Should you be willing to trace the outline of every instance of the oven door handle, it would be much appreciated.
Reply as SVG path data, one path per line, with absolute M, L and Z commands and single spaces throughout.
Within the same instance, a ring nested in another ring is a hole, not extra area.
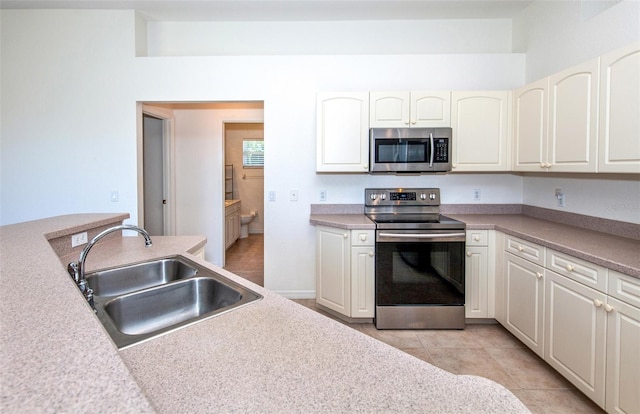
M 462 232 L 456 233 L 437 233 L 433 234 L 427 233 L 384 233 L 382 232 L 377 235 L 381 238 L 389 237 L 390 238 L 403 238 L 426 239 L 435 239 L 444 238 L 465 237 L 466 233 Z

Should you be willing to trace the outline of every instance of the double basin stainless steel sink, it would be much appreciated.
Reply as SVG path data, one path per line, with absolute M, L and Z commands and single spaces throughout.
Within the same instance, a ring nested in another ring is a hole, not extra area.
M 93 289 L 96 314 L 119 349 L 123 349 L 129 346 L 235 309 L 261 299 L 262 296 L 205 267 L 183 256 L 178 255 L 155 260 L 97 271 L 86 275 L 89 287 Z

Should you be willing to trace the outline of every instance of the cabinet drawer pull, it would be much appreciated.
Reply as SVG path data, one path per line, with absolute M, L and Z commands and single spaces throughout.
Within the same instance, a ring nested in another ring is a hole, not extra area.
M 601 307 L 603 304 L 603 302 L 597 299 L 593 299 L 595 300 L 593 302 L 595 307 Z
M 614 309 L 611 305 L 607 304 L 604 305 L 604 310 L 609 313 L 613 311 Z
M 566 270 L 570 272 L 571 272 L 575 269 L 574 268 L 571 264 L 567 264 L 566 266 Z
M 519 252 L 522 252 L 524 249 L 520 244 L 517 248 Z
M 543 274 L 540 272 L 536 272 L 536 276 L 539 280 L 540 279 L 543 277 Z
M 481 240 L 479 239 L 481 239 L 479 235 L 474 235 L 473 238 L 473 240 L 477 242 Z
M 367 235 L 365 234 L 361 234 L 359 238 L 361 242 L 367 241 Z

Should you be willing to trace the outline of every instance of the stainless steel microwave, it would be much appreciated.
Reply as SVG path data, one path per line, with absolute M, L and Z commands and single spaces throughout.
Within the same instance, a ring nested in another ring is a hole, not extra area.
M 413 173 L 446 172 L 451 170 L 451 152 L 452 128 L 370 128 L 370 173 Z

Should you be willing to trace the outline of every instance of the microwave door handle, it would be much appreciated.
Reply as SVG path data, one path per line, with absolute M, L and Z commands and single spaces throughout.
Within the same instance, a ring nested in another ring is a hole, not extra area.
M 434 154 L 434 144 L 433 133 L 430 133 L 430 155 L 429 168 L 432 168 L 433 166 Z

